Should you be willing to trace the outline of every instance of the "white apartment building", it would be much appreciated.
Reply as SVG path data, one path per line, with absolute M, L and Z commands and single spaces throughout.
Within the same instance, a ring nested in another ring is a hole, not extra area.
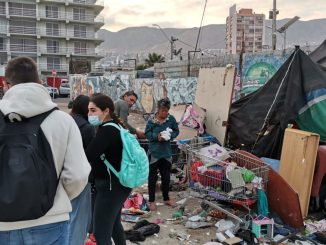
M 240 9 L 238 13 L 236 10 L 236 5 L 233 5 L 229 10 L 229 15 L 226 19 L 226 52 L 230 54 L 236 54 L 242 51 L 249 53 L 259 52 L 262 51 L 263 45 L 265 42 L 265 14 L 258 14 L 254 13 L 252 9 Z
M 37 62 L 40 73 L 44 75 L 50 75 L 54 69 L 58 76 L 66 76 L 69 72 L 69 62 L 72 60 L 87 60 L 91 62 L 91 66 L 95 68 L 95 62 L 101 58 L 95 51 L 96 46 L 103 42 L 97 38 L 97 32 L 104 24 L 104 18 L 99 16 L 104 7 L 104 0 L 100 1 L 96 0 L 8 0 L 6 1 L 0 0 L 0 63 L 5 64 L 12 58 L 20 56 L 27 56 L 31 57 Z

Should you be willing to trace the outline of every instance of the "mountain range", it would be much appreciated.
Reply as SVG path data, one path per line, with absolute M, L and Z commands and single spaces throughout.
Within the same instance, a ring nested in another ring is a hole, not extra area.
M 182 48 L 182 53 L 186 53 L 189 49 L 194 51 L 198 34 L 199 28 L 164 28 L 161 30 L 156 27 L 129 27 L 116 32 L 112 32 L 105 29 L 99 30 L 99 37 L 105 41 L 98 47 L 101 52 L 109 53 L 113 52 L 122 54 L 129 53 L 144 53 L 155 52 L 166 55 L 170 54 L 170 43 L 169 38 L 172 36 L 178 39 L 175 44 L 177 50 Z M 286 31 L 286 47 L 297 45 L 304 46 L 308 45 L 315 46 L 321 43 L 326 37 L 326 18 L 306 21 L 297 21 Z M 213 24 L 202 26 L 201 33 L 197 47 L 202 50 L 215 49 L 225 49 L 225 24 Z M 284 35 L 277 33 L 277 49 L 283 49 Z M 271 45 L 271 29 L 266 27 L 265 44 Z M 277 29 L 285 24 L 289 19 L 277 20 Z M 271 20 L 265 20 L 265 26 L 272 26 Z

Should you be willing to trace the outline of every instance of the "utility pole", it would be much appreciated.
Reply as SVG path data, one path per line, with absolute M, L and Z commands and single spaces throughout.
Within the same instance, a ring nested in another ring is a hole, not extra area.
M 178 39 L 172 36 L 171 37 L 170 43 L 171 47 L 171 60 L 173 60 L 174 53 L 175 51 L 174 42 L 178 40 Z
M 276 50 L 276 19 L 277 13 L 276 4 L 276 0 L 273 0 L 273 8 L 272 12 L 273 16 L 272 25 L 272 50 Z
M 174 52 L 175 51 L 174 42 L 178 40 L 179 39 L 172 36 L 171 36 L 170 40 L 167 35 L 163 30 L 158 24 L 154 24 L 152 25 L 159 28 L 159 29 L 170 43 L 171 47 L 171 57 L 170 55 L 171 60 L 173 60 Z

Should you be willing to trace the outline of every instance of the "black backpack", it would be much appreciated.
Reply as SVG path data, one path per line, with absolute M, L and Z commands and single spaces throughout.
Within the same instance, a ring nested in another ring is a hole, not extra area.
M 52 153 L 51 148 L 40 126 L 46 117 L 57 108 L 52 109 L 52 110 L 30 118 L 23 118 L 13 113 L 6 116 L 0 111 L 0 222 L 10 222 L 36 219 L 45 215 L 53 205 L 54 200 L 58 184 L 58 179 Z

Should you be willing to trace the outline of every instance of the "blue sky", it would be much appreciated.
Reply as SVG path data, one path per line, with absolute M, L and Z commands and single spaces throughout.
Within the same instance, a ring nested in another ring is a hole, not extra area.
M 152 26 L 152 24 L 159 24 L 162 28 L 175 27 L 183 28 L 186 27 L 198 27 L 200 24 L 201 16 L 203 11 L 205 0 L 104 0 L 105 4 L 105 9 L 101 12 L 105 19 L 105 28 L 111 31 L 117 31 L 127 27 L 142 26 Z M 273 0 L 240 0 L 236 1 L 222 0 L 207 0 L 207 6 L 203 25 L 214 24 L 220 24 L 225 23 L 225 19 L 228 15 L 229 7 L 237 3 L 237 11 L 241 8 L 253 8 L 254 12 L 259 13 L 264 13 L 268 18 L 268 11 L 272 8 Z M 301 20 L 305 20 L 326 18 L 326 0 L 277 0 L 277 7 L 280 12 L 277 19 L 290 18 L 296 15 L 301 17 Z

